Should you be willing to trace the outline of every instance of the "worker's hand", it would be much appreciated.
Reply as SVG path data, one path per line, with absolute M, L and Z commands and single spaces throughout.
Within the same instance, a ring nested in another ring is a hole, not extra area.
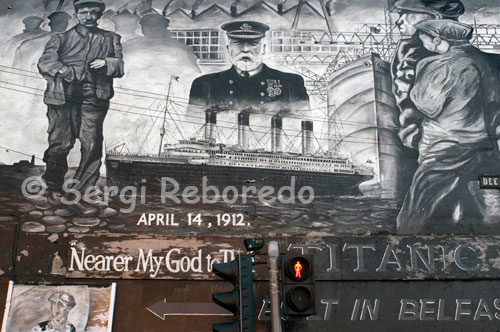
M 423 118 L 423 114 L 419 111 L 417 109 L 411 108 L 404 108 L 400 114 L 399 119 L 399 123 L 401 128 L 405 128 L 412 124 L 418 124 L 422 122 Z
M 418 146 L 418 140 L 420 136 L 420 129 L 416 124 L 412 124 L 407 127 L 401 129 L 398 134 L 404 146 L 408 147 L 409 148 L 417 148 Z
M 90 68 L 93 69 L 97 69 L 102 68 L 106 66 L 106 61 L 103 59 L 96 59 L 90 63 Z

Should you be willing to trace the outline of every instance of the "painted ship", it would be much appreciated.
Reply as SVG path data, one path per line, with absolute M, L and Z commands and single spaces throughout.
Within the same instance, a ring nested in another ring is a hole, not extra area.
M 114 151 L 108 151 L 106 158 L 107 178 L 115 185 L 142 185 L 145 179 L 148 184 L 160 184 L 161 177 L 169 177 L 179 183 L 181 192 L 185 186 L 201 186 L 203 177 L 206 177 L 208 185 L 215 186 L 222 192 L 228 186 L 239 188 L 252 185 L 258 188 L 271 185 L 276 193 L 280 187 L 293 186 L 296 194 L 302 187 L 309 186 L 313 188 L 315 196 L 336 195 L 361 195 L 358 185 L 374 177 L 373 168 L 356 164 L 346 157 L 318 154 L 313 151 L 313 121 L 301 121 L 301 153 L 296 153 L 283 151 L 284 132 L 282 117 L 274 116 L 271 120 L 271 149 L 267 151 L 260 149 L 253 149 L 250 145 L 250 114 L 244 112 L 238 113 L 238 144 L 230 146 L 216 141 L 217 112 L 206 111 L 203 137 L 180 140 L 175 144 L 165 144 L 156 155 L 125 154 Z

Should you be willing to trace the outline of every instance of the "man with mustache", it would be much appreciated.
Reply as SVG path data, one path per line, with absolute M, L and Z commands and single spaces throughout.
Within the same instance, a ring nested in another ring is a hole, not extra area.
M 78 192 L 83 194 L 89 187 L 93 187 L 99 178 L 103 143 L 103 125 L 109 106 L 109 101 L 114 96 L 113 79 L 124 76 L 122 48 L 118 34 L 98 28 L 98 21 L 106 7 L 102 0 L 74 0 L 75 15 L 79 23 L 65 32 L 52 35 L 38 63 L 38 69 L 47 81 L 47 87 L 44 97 L 44 101 L 48 108 L 47 115 L 49 124 L 48 137 L 49 146 L 44 155 L 46 170 L 43 176 L 49 191 L 49 202 L 60 203 L 60 197 L 64 188 L 64 177 L 68 170 L 67 158 L 78 137 L 81 145 L 81 156 L 79 166 L 74 176 L 71 196 L 67 198 L 73 203 L 79 200 L 74 198 Z M 79 214 L 87 216 L 99 214 L 96 207 L 77 203 L 67 207 Z
M 38 324 L 29 331 L 32 332 L 75 332 L 76 328 L 69 322 L 68 318 L 71 311 L 76 305 L 75 299 L 72 295 L 62 292 L 58 292 L 51 295 L 48 300 L 50 303 L 50 316 L 49 320 Z
M 306 91 L 303 78 L 295 74 L 282 72 L 267 66 L 263 63 L 265 48 L 263 41 L 265 34 L 269 27 L 262 23 L 250 21 L 236 21 L 223 24 L 220 28 L 226 32 L 228 39 L 227 51 L 232 67 L 224 71 L 205 75 L 198 78 L 192 83 L 190 93 L 189 112 L 203 112 L 213 107 L 224 110 L 240 111 L 244 109 L 251 108 L 261 113 L 272 114 L 281 113 L 285 110 L 291 113 L 301 113 L 309 110 L 309 98 Z

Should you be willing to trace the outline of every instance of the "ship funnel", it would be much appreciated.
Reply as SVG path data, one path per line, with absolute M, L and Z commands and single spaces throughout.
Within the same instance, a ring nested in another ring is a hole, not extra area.
M 272 117 L 271 122 L 271 151 L 275 153 L 278 152 L 283 152 L 282 141 L 282 119 L 280 116 L 276 115 Z
M 249 140 L 249 130 L 250 132 L 249 122 L 250 114 L 247 112 L 243 111 L 238 114 L 238 144 L 240 148 L 245 149 L 249 148 L 250 147 Z
M 205 139 L 210 140 L 215 140 L 216 133 L 217 113 L 213 111 L 206 111 L 205 116 L 206 114 L 205 121 Z
M 304 155 L 308 155 L 312 154 L 313 150 L 313 122 L 311 121 L 303 121 L 301 122 L 302 144 L 302 154 Z

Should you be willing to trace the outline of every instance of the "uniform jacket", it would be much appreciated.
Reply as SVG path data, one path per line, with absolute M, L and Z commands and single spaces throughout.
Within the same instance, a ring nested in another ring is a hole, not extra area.
M 399 135 L 404 145 L 408 147 L 416 148 L 421 135 L 419 126 L 421 120 L 417 109 L 411 100 L 409 95 L 415 81 L 415 72 L 418 62 L 427 57 L 436 54 L 429 51 L 424 47 L 417 34 L 410 38 L 401 40 L 398 44 L 391 68 L 392 79 L 393 83 L 393 91 L 397 105 L 401 113 L 400 120 L 401 129 Z M 411 131 L 403 134 L 411 124 L 417 124 L 417 127 Z
M 436 54 L 426 50 L 416 33 L 414 36 L 408 39 L 402 39 L 398 44 L 391 68 L 391 72 L 393 81 L 393 91 L 398 105 L 402 109 L 413 106 L 409 97 L 409 93 L 414 83 L 416 66 L 419 61 L 425 58 Z
M 61 105 L 66 102 L 68 87 L 71 83 L 81 84 L 83 96 L 103 100 L 110 100 L 113 95 L 113 77 L 122 77 L 124 73 L 123 66 L 122 48 L 119 35 L 112 32 L 96 28 L 89 29 L 78 23 L 76 26 L 62 33 L 52 34 L 38 63 L 39 72 L 47 79 L 47 87 L 44 100 L 45 104 Z M 95 70 L 90 68 L 90 63 L 96 59 L 105 59 L 106 67 Z
M 471 144 L 492 149 L 497 145 L 495 141 L 496 133 L 500 126 L 500 56 L 483 52 L 470 44 L 459 46 L 454 46 L 446 53 L 429 57 L 421 61 L 417 67 L 415 84 L 411 92 L 411 99 L 420 112 L 425 116 L 422 123 L 423 131 L 423 137 L 420 146 L 420 154 L 424 155 L 430 150 L 438 149 L 445 144 Z
M 422 137 L 419 143 L 419 165 L 397 219 L 398 232 L 413 234 L 425 226 L 427 232 L 443 232 L 442 216 L 445 198 L 450 202 L 457 195 L 464 205 L 464 210 L 471 216 L 476 213 L 479 220 L 489 212 L 479 203 L 477 193 L 472 193 L 469 182 L 478 180 L 480 174 L 497 174 L 500 163 L 497 138 L 494 134 L 500 127 L 500 56 L 483 52 L 470 44 L 466 44 L 459 46 L 452 46 L 448 52 L 423 59 L 417 65 L 414 85 L 410 93 L 411 100 L 422 115 Z M 425 223 L 429 218 L 440 217 L 440 223 Z
M 305 87 L 303 78 L 296 74 L 281 72 L 264 65 L 260 72 L 250 77 L 243 77 L 239 74 L 234 66 L 227 70 L 222 72 L 204 75 L 196 79 L 192 84 L 190 92 L 190 108 L 196 108 L 204 110 L 213 106 L 226 107 L 232 109 L 244 109 L 250 107 L 265 111 L 282 111 L 285 109 L 292 111 L 300 111 L 309 110 L 309 98 Z

